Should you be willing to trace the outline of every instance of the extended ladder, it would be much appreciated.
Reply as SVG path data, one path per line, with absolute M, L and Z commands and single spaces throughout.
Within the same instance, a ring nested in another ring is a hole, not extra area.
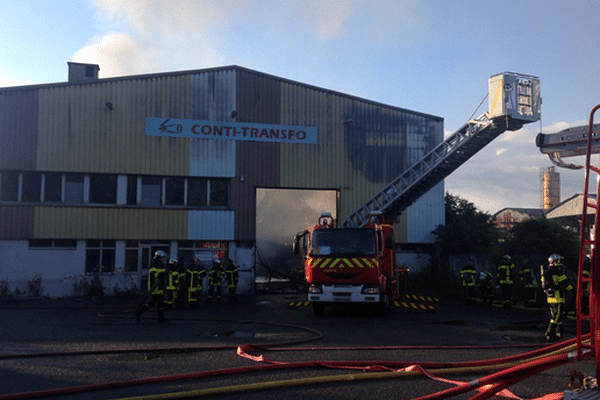
M 506 130 L 496 125 L 484 114 L 478 118 L 471 120 L 454 133 L 369 200 L 353 213 L 343 222 L 341 226 L 354 227 L 361 227 L 367 223 L 371 212 L 377 210 L 384 211 L 387 218 L 393 219 L 422 195 L 432 188 L 497 136 Z
M 595 112 L 600 108 L 600 104 L 592 109 L 589 119 L 587 149 L 585 170 L 586 168 L 582 215 L 580 233 L 580 249 L 578 267 L 576 304 L 577 316 L 577 351 L 578 359 L 582 359 L 584 350 L 589 348 L 594 354 L 596 366 L 596 378 L 600 370 L 600 308 L 600 283 L 598 279 L 600 272 L 600 236 L 597 231 L 600 226 L 600 214 L 597 201 L 600 190 L 600 181 L 597 175 L 595 180 L 596 184 L 595 193 L 590 193 L 590 177 L 592 173 L 600 174 L 600 168 L 591 165 L 591 154 L 598 151 L 593 151 L 594 127 L 593 121 Z M 588 209 L 593 210 L 589 213 L 593 218 L 593 228 L 588 229 Z M 584 334 L 584 320 L 589 325 L 590 339 Z M 591 258 L 587 258 L 585 253 L 589 250 Z M 585 301 L 589 307 L 584 309 Z
M 513 73 L 503 73 L 490 77 L 489 82 L 489 111 L 483 113 L 480 117 L 470 120 L 445 140 L 346 218 L 340 225 L 346 227 L 362 227 L 368 222 L 371 211 L 381 211 L 387 219 L 394 220 L 407 208 L 495 138 L 507 130 L 516 130 L 521 128 L 523 124 L 539 120 L 541 99 L 539 89 L 539 79 L 532 76 Z

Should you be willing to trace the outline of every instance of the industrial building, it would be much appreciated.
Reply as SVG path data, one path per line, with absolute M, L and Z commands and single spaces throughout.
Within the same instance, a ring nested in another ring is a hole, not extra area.
M 337 192 L 337 219 L 342 219 L 397 176 L 443 140 L 443 118 L 395 107 L 236 66 L 100 79 L 98 64 L 68 63 L 68 82 L 0 88 L 0 291 L 27 293 L 32 281 L 41 283 L 44 296 L 75 296 L 82 285 L 98 275 L 109 293 L 144 288 L 151 254 L 160 249 L 187 264 L 196 255 L 208 262 L 216 257 L 229 257 L 240 269 L 239 293 L 254 292 L 256 238 L 256 192 L 258 188 L 328 190 Z M 441 182 L 406 210 L 395 224 L 396 242 L 404 244 L 402 254 L 410 258 L 410 249 L 433 244 L 432 230 L 444 221 L 444 188 Z

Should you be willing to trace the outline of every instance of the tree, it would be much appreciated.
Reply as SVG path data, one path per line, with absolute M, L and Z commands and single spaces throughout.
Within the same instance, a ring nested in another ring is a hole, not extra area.
M 478 210 L 474 204 L 466 200 L 446 192 L 445 199 L 445 217 L 446 221 L 445 225 L 439 225 L 433 233 L 437 236 L 437 242 L 441 247 L 442 252 L 449 254 L 474 253 L 492 253 L 498 241 L 499 236 L 495 227 L 492 216 Z
M 548 220 L 544 217 L 531 219 L 516 224 L 509 233 L 509 238 L 499 246 L 496 256 L 499 259 L 504 254 L 510 254 L 515 261 L 521 260 L 526 257 L 531 257 L 536 261 L 546 263 L 549 256 L 554 253 L 559 254 L 565 258 L 565 264 L 573 268 L 577 265 L 579 253 L 579 239 L 576 234 L 556 223 Z

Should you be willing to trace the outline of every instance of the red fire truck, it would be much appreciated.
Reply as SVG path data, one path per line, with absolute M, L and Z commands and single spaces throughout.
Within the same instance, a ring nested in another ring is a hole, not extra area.
M 312 304 L 315 314 L 322 314 L 326 306 L 343 303 L 353 303 L 372 304 L 378 314 L 383 315 L 390 307 L 391 302 L 398 300 L 404 291 L 406 271 L 396 266 L 392 222 L 383 219 L 381 213 L 373 212 L 370 220 L 365 226 L 358 228 L 339 228 L 334 226 L 334 220 L 330 213 L 322 213 L 312 231 L 306 230 L 297 234 L 292 247 L 295 253 L 302 253 L 306 281 L 309 285 L 308 299 Z

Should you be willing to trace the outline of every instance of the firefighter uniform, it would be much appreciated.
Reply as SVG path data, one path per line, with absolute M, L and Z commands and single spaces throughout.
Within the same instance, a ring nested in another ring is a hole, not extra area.
M 566 273 L 566 268 L 562 262 L 562 255 L 554 254 L 549 257 L 549 264 L 547 268 L 543 269 L 542 273 L 542 286 L 546 294 L 547 302 L 550 308 L 550 321 L 545 334 L 547 341 L 562 340 L 562 330 L 563 318 L 565 314 L 565 306 L 568 294 L 573 291 L 573 287 Z
M 197 257 L 186 271 L 187 301 L 188 306 L 193 308 L 197 306 L 200 302 L 202 296 L 203 290 L 203 282 L 204 278 L 207 274 L 206 270 L 202 266 L 199 259 Z
M 503 307 L 508 309 L 512 308 L 512 292 L 514 281 L 514 273 L 515 265 L 511 262 L 511 258 L 508 254 L 503 256 L 503 261 L 502 265 L 498 266 L 497 271 L 497 280 L 501 290 L 503 305 Z
M 228 259 L 227 266 L 224 272 L 227 286 L 229 293 L 229 303 L 237 303 L 237 297 L 236 290 L 239 279 L 239 272 L 237 266 L 233 264 L 232 260 Z
M 525 293 L 525 301 L 527 306 L 532 307 L 536 305 L 537 301 L 537 297 L 538 285 L 537 280 L 534 269 L 534 264 L 528 257 L 524 262 L 519 272 L 520 279 L 523 285 Z
M 221 302 L 222 292 L 222 288 L 224 273 L 221 266 L 220 260 L 216 259 L 218 260 L 214 261 L 212 269 L 208 273 L 208 279 L 209 287 L 207 297 L 207 303 L 212 301 L 213 294 L 216 298 L 217 302 Z
M 460 271 L 460 275 L 463 293 L 465 294 L 467 302 L 472 302 L 476 300 L 476 282 L 477 272 L 475 268 L 468 259 Z
M 135 313 L 136 319 L 139 321 L 142 314 L 153 306 L 156 307 L 158 319 L 158 323 L 168 322 L 164 315 L 164 310 L 165 306 L 164 299 L 166 288 L 166 280 L 168 272 L 167 261 L 167 255 L 162 251 L 157 251 L 151 263 L 148 279 L 148 290 L 151 294 L 150 300 L 139 308 Z
M 173 307 L 177 299 L 179 288 L 179 272 L 177 268 L 178 261 L 172 258 L 169 262 L 169 270 L 167 276 L 167 282 L 166 289 L 165 302 L 169 307 Z

